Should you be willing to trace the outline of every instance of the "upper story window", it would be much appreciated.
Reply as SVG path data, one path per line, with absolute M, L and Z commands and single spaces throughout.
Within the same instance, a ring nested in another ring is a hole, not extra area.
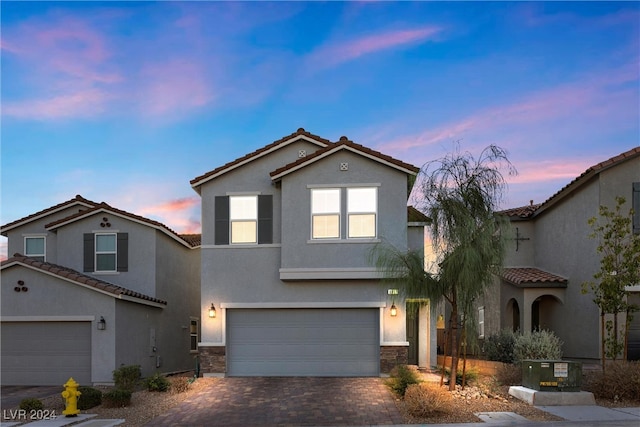
M 25 255 L 43 262 L 45 261 L 46 251 L 46 245 L 44 236 L 35 236 L 31 237 L 25 237 L 24 245 L 25 251 Z
M 95 272 L 116 272 L 116 258 L 117 254 L 116 241 L 116 233 L 112 233 L 108 234 L 95 234 Z
M 311 196 L 312 232 L 312 238 L 319 239 L 340 238 L 340 189 L 311 189 Z
M 273 242 L 273 206 L 272 195 L 230 195 L 228 196 L 216 196 L 214 211 L 215 218 L 214 241 L 215 245 L 242 244 L 268 244 Z
M 349 188 L 311 188 L 311 231 L 312 239 L 341 239 L 341 230 L 346 230 L 347 239 L 368 239 L 377 237 L 377 187 L 351 187 Z M 346 207 L 342 207 L 342 201 L 346 199 Z M 346 225 L 341 218 L 346 218 Z
M 348 238 L 376 238 L 377 195 L 377 188 L 347 188 Z
M 230 212 L 230 241 L 232 244 L 237 243 L 257 243 L 257 196 L 229 196 Z
M 128 271 L 128 233 L 86 233 L 84 236 L 84 272 L 123 272 Z

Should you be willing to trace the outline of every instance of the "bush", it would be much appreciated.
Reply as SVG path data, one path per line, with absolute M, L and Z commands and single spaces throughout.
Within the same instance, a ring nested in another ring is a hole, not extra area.
M 397 394 L 403 397 L 405 393 L 408 386 L 414 384 L 418 384 L 420 381 L 418 374 L 415 370 L 410 368 L 406 365 L 398 365 L 391 371 L 389 380 L 387 381 L 387 385 Z
M 514 348 L 516 340 L 516 334 L 510 329 L 502 329 L 499 333 L 491 335 L 485 340 L 484 347 L 484 352 L 489 361 L 497 361 L 507 363 L 514 363 Z
M 169 389 L 170 385 L 169 381 L 166 377 L 157 373 L 153 376 L 148 378 L 145 382 L 146 387 L 148 391 L 154 391 L 165 392 Z
M 621 361 L 607 364 L 604 374 L 600 371 L 590 373 L 584 376 L 583 389 L 592 392 L 596 398 L 603 399 L 609 399 L 615 401 L 622 401 L 627 400 L 640 401 L 640 361 Z
M 21 410 L 23 410 L 27 412 L 42 410 L 44 407 L 43 402 L 36 398 L 26 398 L 21 401 L 19 406 Z
M 104 393 L 103 398 L 106 407 L 124 407 L 129 406 L 131 402 L 132 392 L 128 390 L 118 389 L 114 389 Z
M 533 332 L 526 332 L 516 338 L 514 349 L 514 362 L 518 364 L 524 360 L 531 359 L 558 360 L 562 358 L 562 342 L 552 331 L 544 330 L 537 330 Z
M 505 386 L 522 385 L 522 367 L 519 365 L 504 363 L 498 367 L 496 372 L 495 379 L 500 385 Z
M 86 410 L 102 404 L 102 393 L 101 391 L 91 387 L 79 387 L 78 390 L 81 394 L 78 399 L 77 406 L 79 410 Z
M 453 406 L 453 400 L 452 396 L 445 388 L 433 383 L 421 383 L 419 384 L 412 384 L 407 387 L 404 399 L 407 410 L 413 415 L 419 417 L 424 416 L 428 416 L 435 413 L 440 413 L 452 411 Z
M 138 384 L 141 378 L 141 371 L 139 365 L 130 365 L 128 366 L 123 366 L 113 371 L 113 378 L 117 389 L 124 390 L 133 391 Z
M 171 384 L 170 387 L 170 391 L 173 393 L 181 393 L 186 392 L 189 388 L 191 383 L 190 378 L 186 377 L 173 377 L 169 380 Z
M 477 380 L 479 376 L 478 371 L 476 368 L 471 367 L 467 366 L 465 373 L 465 384 L 469 384 Z M 456 374 L 456 384 L 462 384 L 463 364 L 462 360 L 460 360 Z M 446 376 L 450 382 L 451 373 L 450 369 L 446 367 L 445 372 Z

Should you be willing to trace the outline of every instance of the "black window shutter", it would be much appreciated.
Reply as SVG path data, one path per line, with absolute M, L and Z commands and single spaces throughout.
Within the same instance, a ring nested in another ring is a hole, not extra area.
M 94 272 L 94 233 L 85 233 L 83 236 L 84 245 L 83 248 L 83 255 L 84 259 L 83 264 L 84 265 L 83 270 L 85 272 Z
M 227 196 L 215 196 L 215 203 L 214 213 L 215 217 L 215 234 L 214 245 L 229 245 L 229 197 Z
M 634 182 L 633 184 L 632 203 L 632 207 L 634 211 L 633 220 L 633 233 L 640 234 L 640 182 Z
M 128 233 L 117 233 L 117 271 L 122 272 L 128 271 Z
M 258 195 L 258 244 L 268 244 L 273 243 L 273 208 L 272 195 Z

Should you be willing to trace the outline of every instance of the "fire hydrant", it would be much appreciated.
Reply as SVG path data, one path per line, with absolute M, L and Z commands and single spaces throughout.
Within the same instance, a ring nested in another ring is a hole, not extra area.
M 79 385 L 71 376 L 65 385 L 64 383 L 65 390 L 61 393 L 63 398 L 65 399 L 65 403 L 66 409 L 61 413 L 68 417 L 73 417 L 80 413 L 80 411 L 77 407 L 78 397 L 82 394 L 77 390 Z

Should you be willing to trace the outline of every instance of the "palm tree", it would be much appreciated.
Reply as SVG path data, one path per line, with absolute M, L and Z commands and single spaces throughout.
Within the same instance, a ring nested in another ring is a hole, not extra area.
M 469 317 L 473 302 L 491 282 L 494 274 L 498 273 L 504 259 L 505 219 L 494 214 L 506 190 L 506 182 L 500 170 L 506 168 L 510 176 L 517 173 L 509 161 L 505 151 L 497 146 L 491 145 L 483 150 L 477 160 L 469 152 L 461 153 L 458 145 L 452 154 L 426 164 L 420 174 L 421 182 L 417 196 L 418 206 L 431 220 L 430 231 L 435 259 L 436 272 L 426 272 L 423 254 L 419 251 L 402 252 L 383 243 L 375 248 L 373 254 L 376 266 L 387 279 L 394 280 L 406 298 L 427 298 L 436 304 L 443 298 L 450 305 L 451 311 L 448 334 L 451 338 L 452 358 L 450 389 L 455 389 L 458 359 L 458 334 L 460 313 Z

